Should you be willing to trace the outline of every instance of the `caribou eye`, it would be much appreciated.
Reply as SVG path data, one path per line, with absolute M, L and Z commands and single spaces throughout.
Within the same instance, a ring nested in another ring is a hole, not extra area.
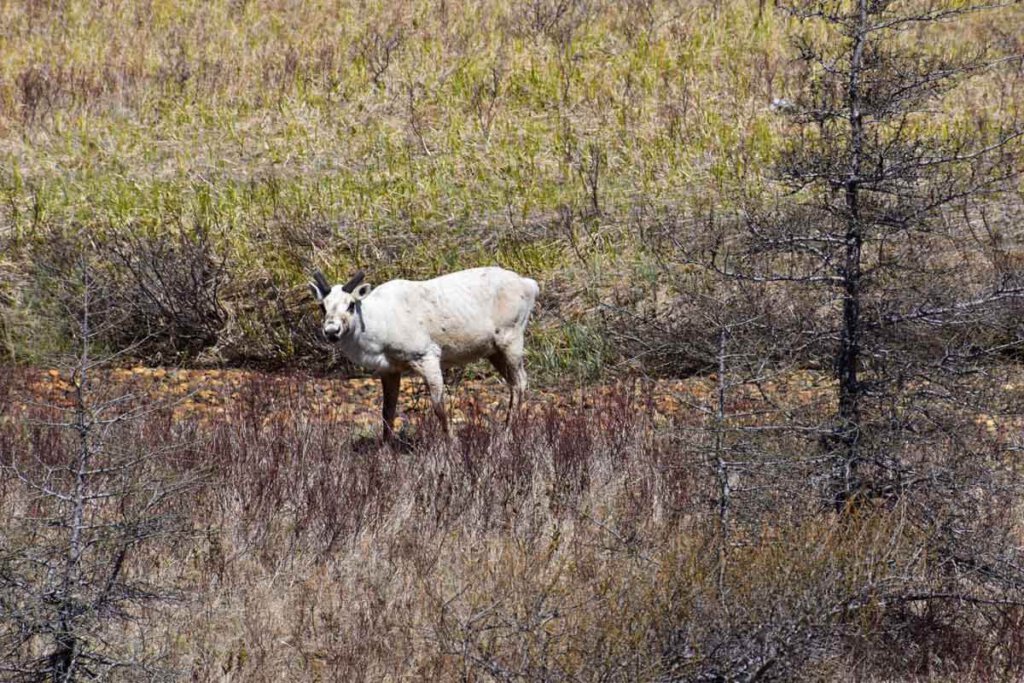
M 349 313 L 354 311 L 356 306 L 356 302 L 354 301 L 349 304 L 348 309 Z

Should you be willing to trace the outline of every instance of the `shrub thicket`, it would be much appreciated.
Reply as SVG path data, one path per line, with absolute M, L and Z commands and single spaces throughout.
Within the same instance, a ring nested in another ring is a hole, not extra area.
M 225 406 L 184 417 L 153 410 L 118 435 L 120 448 L 151 454 L 146 470 L 155 481 L 179 481 L 203 473 L 203 486 L 174 501 L 173 510 L 190 521 L 191 535 L 135 546 L 124 564 L 125 580 L 181 588 L 180 601 L 139 612 L 125 604 L 122 616 L 104 614 L 91 634 L 144 662 L 203 681 L 229 674 L 251 680 L 328 677 L 350 680 L 419 677 L 438 679 L 777 680 L 836 678 L 907 678 L 935 675 L 1011 678 L 1021 673 L 1019 588 L 1008 583 L 1016 522 L 993 478 L 976 478 L 976 509 L 971 517 L 944 517 L 942 499 L 933 500 L 934 522 L 919 517 L 910 499 L 896 499 L 839 515 L 823 505 L 810 462 L 732 464 L 731 515 L 723 521 L 713 442 L 717 393 L 691 389 L 692 409 L 666 424 L 665 405 L 651 383 L 585 394 L 560 405 L 534 405 L 505 434 L 500 420 L 466 397 L 452 444 L 444 443 L 427 411 L 413 413 L 406 451 L 391 451 L 364 437 L 309 382 L 253 375 Z M 22 486 L 11 465 L 30 453 L 53 452 L 51 430 L 27 427 L 26 418 L 47 419 L 36 407 L 20 408 L 36 375 L 5 371 L 0 504 L 17 522 L 4 537 L 4 555 L 39 551 L 39 540 L 58 528 L 23 537 L 12 532 L 60 507 L 60 502 Z M 951 564 L 934 547 L 949 523 L 983 534 L 1007 563 Z M 771 403 L 737 391 L 727 401 L 728 414 L 770 409 Z M 984 426 L 960 437 L 981 450 L 992 437 Z M 788 435 L 761 441 L 781 452 Z M 921 458 L 943 458 L 935 442 Z M 116 505 L 98 515 L 120 516 Z M 144 613 L 145 629 L 131 627 Z

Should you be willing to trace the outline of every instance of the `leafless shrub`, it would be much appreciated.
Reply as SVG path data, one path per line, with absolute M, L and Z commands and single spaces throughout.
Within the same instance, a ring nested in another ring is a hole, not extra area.
M 17 90 L 17 99 L 14 103 L 23 122 L 27 125 L 36 125 L 46 121 L 51 113 L 62 108 L 75 107 L 86 109 L 94 108 L 98 102 L 113 95 L 120 96 L 130 91 L 144 78 L 138 66 L 126 63 L 107 63 L 95 70 L 80 67 L 49 63 L 44 61 L 25 67 L 14 79 Z
M 339 372 L 351 375 L 355 368 L 323 339 L 317 317 L 319 311 L 305 287 L 279 281 L 269 276 L 254 276 L 247 283 L 247 293 L 236 292 L 224 298 L 226 322 L 218 337 L 218 352 L 224 360 L 237 365 L 259 366 L 272 368 L 284 365 L 284 356 L 291 356 L 305 364 L 314 365 L 322 371 Z
M 58 93 L 57 87 L 48 71 L 39 67 L 30 67 L 19 74 L 17 81 L 20 91 L 22 107 L 22 117 L 26 123 L 33 123 L 36 118 L 52 108 Z
M 70 320 L 62 306 L 72 304 L 81 293 L 73 290 L 74 275 L 83 256 L 90 262 L 93 299 L 100 302 L 92 315 L 97 329 L 94 341 L 123 356 L 146 356 L 153 362 L 174 362 L 195 357 L 217 343 L 228 316 L 220 301 L 227 282 L 226 261 L 210 232 L 201 228 L 154 235 L 138 232 L 131 233 L 114 230 L 97 236 L 77 225 L 48 227 L 42 237 L 27 247 L 33 263 L 32 286 L 23 293 L 24 306 L 57 322 L 55 338 L 33 340 L 42 354 L 60 349 L 75 332 L 62 328 L 60 321 Z
M 366 67 L 370 79 L 377 88 L 384 88 L 384 78 L 402 46 L 404 37 L 401 28 L 394 27 L 386 30 L 371 29 L 359 43 L 358 53 Z
M 493 123 L 498 112 L 498 106 L 501 99 L 503 82 L 506 77 L 507 67 L 502 59 L 491 66 L 487 76 L 473 85 L 471 101 L 472 111 L 483 134 L 485 140 L 489 140 Z
M 158 409 L 126 404 L 131 397 L 100 386 L 95 375 L 105 361 L 92 355 L 98 328 L 94 319 L 94 284 L 84 264 L 79 284 L 70 288 L 83 298 L 67 309 L 76 321 L 77 354 L 66 368 L 67 384 L 62 402 L 25 404 L 0 423 L 0 503 L 8 510 L 8 521 L 0 538 L 0 605 L 6 617 L 0 625 L 0 669 L 7 680 L 76 680 L 113 677 L 127 671 L 157 679 L 169 677 L 155 653 L 134 651 L 123 637 L 145 619 L 141 612 L 146 606 L 175 598 L 172 588 L 131 572 L 140 548 L 166 541 L 181 529 L 170 510 L 171 501 L 183 491 L 192 476 L 171 473 L 158 462 L 173 451 L 175 439 L 165 431 L 140 431 L 134 418 Z M 0 385 L 9 388 L 7 371 Z
M 590 18 L 594 10 L 592 0 L 526 0 L 513 9 L 510 19 L 512 34 L 526 37 L 535 37 L 544 36 L 561 48 L 569 45 L 578 31 Z
M 114 268 L 105 283 L 113 314 L 124 317 L 110 342 L 114 348 L 136 347 L 150 358 L 173 362 L 179 359 L 193 357 L 216 343 L 228 317 L 220 299 L 227 280 L 226 262 L 208 229 L 198 227 L 192 231 L 182 228 L 168 234 L 148 235 L 132 230 L 119 230 L 106 237 L 100 245 L 100 250 Z

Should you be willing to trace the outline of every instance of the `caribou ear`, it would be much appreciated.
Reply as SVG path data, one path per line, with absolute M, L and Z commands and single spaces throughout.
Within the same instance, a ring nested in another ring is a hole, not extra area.
M 362 299 L 369 294 L 372 288 L 372 285 L 368 283 L 364 283 L 357 288 L 355 290 L 352 294 L 353 298 L 358 301 Z
M 310 288 L 318 302 L 322 302 L 330 292 L 331 286 L 326 278 L 321 271 L 317 270 L 313 275 L 314 280 L 309 283 Z
M 363 270 L 359 270 L 343 287 L 344 291 L 351 294 L 356 288 L 365 278 L 365 273 Z
M 308 285 L 312 295 L 318 302 L 323 302 L 323 296 L 320 291 L 318 287 L 315 282 L 309 281 Z

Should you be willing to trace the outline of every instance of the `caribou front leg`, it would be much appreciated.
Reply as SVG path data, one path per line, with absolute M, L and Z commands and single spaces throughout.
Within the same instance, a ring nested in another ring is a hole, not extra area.
M 382 386 L 383 398 L 382 414 L 383 420 L 383 435 L 385 443 L 391 444 L 395 441 L 396 437 L 394 430 L 394 424 L 401 379 L 400 373 L 388 373 L 380 376 Z
M 450 438 L 450 431 L 444 403 L 444 389 L 443 374 L 439 357 L 430 354 L 412 366 L 413 370 L 423 377 L 427 385 L 433 410 L 439 421 L 443 432 L 446 438 Z

